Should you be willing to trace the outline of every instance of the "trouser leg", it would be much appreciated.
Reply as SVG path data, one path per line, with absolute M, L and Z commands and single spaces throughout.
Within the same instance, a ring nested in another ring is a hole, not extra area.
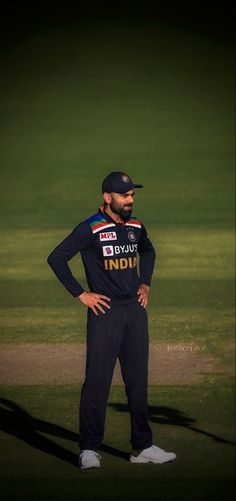
M 131 444 L 134 449 L 143 449 L 152 446 L 152 431 L 148 422 L 148 403 L 147 399 L 148 377 L 148 364 L 149 346 L 148 323 L 147 311 L 141 306 L 138 301 L 128 305 L 128 321 L 126 331 L 122 341 L 119 353 L 119 358 L 121 366 L 122 375 L 124 380 L 128 402 L 131 420 Z
M 117 308 L 112 308 L 104 314 L 100 313 L 97 317 L 91 310 L 88 310 L 87 325 L 87 346 L 86 369 L 86 377 L 82 389 L 80 403 L 79 445 L 81 449 L 88 449 L 97 450 L 103 440 L 106 409 L 112 378 L 121 340 L 124 327 Z

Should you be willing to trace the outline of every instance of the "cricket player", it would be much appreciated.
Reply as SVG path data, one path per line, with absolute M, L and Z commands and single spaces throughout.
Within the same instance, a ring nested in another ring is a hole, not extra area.
M 106 409 L 113 373 L 118 357 L 126 392 L 131 420 L 131 439 L 132 451 L 129 460 L 134 463 L 162 463 L 174 460 L 177 456 L 172 452 L 167 452 L 153 444 L 152 431 L 148 422 L 148 404 L 147 399 L 149 342 L 147 308 L 150 287 L 155 261 L 155 251 L 142 222 L 132 214 L 135 188 L 142 188 L 142 184 L 134 184 L 125 172 L 116 171 L 107 175 L 102 184 L 103 203 L 96 213 L 79 223 L 73 230 L 50 254 L 47 261 L 58 278 L 73 297 L 87 307 L 87 340 L 86 373 L 82 389 L 80 402 L 79 443 L 80 450 L 79 465 L 81 469 L 100 468 L 101 456 L 98 451 L 103 439 Z M 68 261 L 80 251 L 89 290 L 85 290 L 75 278 L 68 265 Z M 137 260 L 139 254 L 139 272 Z

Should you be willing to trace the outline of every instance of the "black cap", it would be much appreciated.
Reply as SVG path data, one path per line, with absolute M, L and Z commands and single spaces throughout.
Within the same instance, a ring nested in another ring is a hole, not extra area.
M 133 183 L 129 176 L 123 172 L 117 171 L 116 172 L 112 172 L 103 180 L 102 187 L 102 193 L 107 192 L 125 193 L 130 190 L 134 188 L 141 188 L 144 186 L 142 185 Z

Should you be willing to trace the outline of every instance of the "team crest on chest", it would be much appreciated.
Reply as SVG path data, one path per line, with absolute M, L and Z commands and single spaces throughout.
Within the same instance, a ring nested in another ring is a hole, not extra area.
M 129 231 L 128 233 L 128 237 L 130 241 L 135 242 L 136 240 L 136 236 L 134 232 L 133 231 Z

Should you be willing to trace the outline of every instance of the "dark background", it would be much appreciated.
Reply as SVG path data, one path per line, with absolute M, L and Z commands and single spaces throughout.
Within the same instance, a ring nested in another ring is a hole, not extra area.
M 85 5 L 85 2 L 46 3 L 42 2 L 36 2 L 32 4 L 21 2 L 6 1 L 1 3 L 1 46 L 5 48 L 16 44 L 29 37 L 35 32 L 51 29 L 55 27 L 59 28 L 68 27 L 84 29 L 90 24 L 111 23 L 122 25 L 130 24 L 147 25 L 154 24 L 173 25 L 206 36 L 233 43 L 235 23 L 235 1 L 205 2 L 200 1 L 190 2 L 148 2 L 130 3 L 114 2 L 111 6 L 101 2 L 97 2 L 93 5 Z

